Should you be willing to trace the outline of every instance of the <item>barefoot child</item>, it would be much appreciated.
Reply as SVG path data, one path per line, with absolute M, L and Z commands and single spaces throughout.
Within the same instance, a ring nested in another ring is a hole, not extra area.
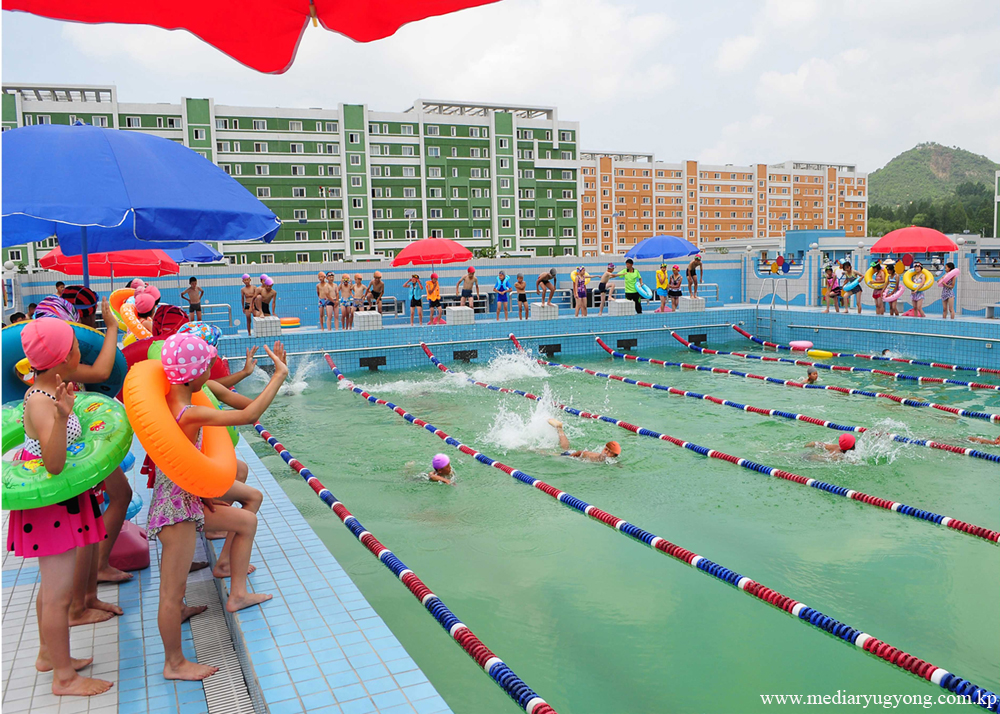
M 432 460 L 432 470 L 428 475 L 429 481 L 440 482 L 449 485 L 454 485 L 452 479 L 452 469 L 450 463 L 450 458 L 445 454 L 439 453 L 434 456 Z
M 885 262 L 887 274 L 887 284 L 883 291 L 883 300 L 887 297 L 894 295 L 899 291 L 901 277 L 895 270 L 895 261 L 890 259 Z M 887 303 L 889 306 L 889 314 L 892 316 L 899 316 L 898 299 Z
M 326 296 L 332 309 L 332 313 L 329 321 L 330 325 L 330 329 L 334 330 L 338 329 L 338 325 L 340 318 L 340 307 L 339 290 L 336 275 L 332 270 L 326 274 Z
M 551 306 L 555 290 L 555 286 L 557 282 L 556 273 L 556 269 L 552 268 L 547 272 L 540 274 L 536 281 L 536 294 L 542 295 L 542 305 L 546 305 Z M 548 299 L 546 299 L 546 293 L 548 293 Z
M 509 294 L 511 290 L 509 281 L 504 271 L 500 270 L 494 286 L 494 291 L 497 296 L 497 304 L 496 319 L 498 322 L 502 305 L 505 320 L 509 319 L 508 309 L 509 303 Z
M 381 272 L 375 271 L 371 282 L 368 287 L 368 291 L 374 308 L 378 313 L 382 314 L 382 299 L 385 289 L 385 285 L 383 281 Z
M 479 298 L 479 291 L 478 280 L 475 275 L 475 268 L 469 265 L 466 275 L 461 278 L 456 286 L 456 296 L 461 290 L 460 302 L 460 306 L 466 306 L 466 301 L 468 301 L 467 307 L 474 308 L 473 295 L 473 290 L 475 290 L 475 297 Z
M 923 272 L 923 268 L 922 263 L 915 261 L 912 266 L 912 276 L 911 281 L 916 289 L 910 291 L 910 298 L 913 308 L 914 316 L 919 317 L 925 317 L 923 310 L 924 295 L 920 289 L 926 283 L 926 278 Z
M 92 663 L 92 658 L 74 659 L 70 656 L 69 612 L 78 549 L 94 547 L 106 537 L 94 491 L 89 490 L 63 502 L 33 509 L 11 512 L 8 533 L 8 550 L 21 557 L 37 558 L 41 581 L 36 602 L 39 633 L 39 652 L 35 665 L 36 671 L 53 671 L 52 690 L 53 695 L 93 696 L 107 691 L 113 685 L 109 681 L 83 677 L 76 672 Z M 66 465 L 68 445 L 78 440 L 82 432 L 80 423 L 73 411 L 75 398 L 73 384 L 63 380 L 62 374 L 69 374 L 79 365 L 80 349 L 72 327 L 61 320 L 46 318 L 31 321 L 21 332 L 21 344 L 35 375 L 35 382 L 24 396 L 24 419 L 25 441 L 21 456 L 24 460 L 41 459 L 50 475 L 58 476 Z
M 825 310 L 822 312 L 828 313 L 831 300 L 838 314 L 840 311 L 840 297 L 841 289 L 838 278 L 834 274 L 834 267 L 831 265 L 826 267 L 824 280 L 827 289 L 824 298 Z
M 440 285 L 437 273 L 432 273 L 429 280 L 425 284 L 427 298 L 429 306 L 429 325 L 439 324 L 443 323 L 440 293 Z
M 363 276 L 359 273 L 354 275 L 355 282 L 352 286 L 352 296 L 354 312 L 356 312 L 364 309 L 369 293 L 368 289 L 363 283 Z M 352 316 L 352 327 L 353 325 L 353 314 Z
M 246 318 L 246 325 L 248 336 L 251 336 L 252 319 L 255 308 L 256 288 L 251 285 L 251 279 L 249 274 L 243 274 L 241 278 L 243 285 L 240 291 L 241 301 L 244 314 Z
M 197 277 L 191 277 L 189 280 L 189 288 L 182 292 L 180 296 L 189 302 L 188 314 L 191 321 L 202 321 L 202 311 L 201 300 L 204 294 L 204 290 L 197 286 Z
M 671 301 L 672 310 L 676 312 L 679 308 L 679 299 L 682 295 L 682 278 L 678 265 L 673 265 L 671 275 L 668 282 L 668 289 L 667 294 Z
M 517 274 L 517 280 L 514 285 L 516 291 L 519 311 L 519 319 L 530 319 L 529 305 L 527 301 L 526 288 L 526 282 L 522 274 Z
M 616 276 L 614 263 L 609 263 L 606 270 L 602 275 L 598 287 L 598 293 L 601 299 L 599 310 L 599 316 L 602 314 L 613 286 L 610 282 L 611 278 Z
M 260 316 L 268 317 L 276 314 L 276 301 L 277 295 L 273 279 L 265 274 L 261 275 L 261 286 L 257 288 L 257 309 Z
M 410 279 L 405 282 L 403 286 L 410 289 L 410 310 L 411 318 L 410 325 L 413 326 L 413 319 L 415 314 L 419 315 L 418 324 L 422 326 L 422 299 L 423 289 L 421 281 L 418 274 L 413 274 Z
M 341 328 L 345 330 L 350 328 L 353 323 L 353 293 L 350 281 L 350 276 L 346 273 L 342 275 L 340 284 L 338 288 L 338 296 L 341 307 Z
M 323 331 L 327 329 L 329 323 L 332 319 L 331 315 L 332 307 L 327 295 L 328 287 L 325 274 L 321 271 L 317 273 L 317 281 L 316 290 L 320 324 L 320 330 Z
M 950 318 L 955 319 L 956 315 L 954 307 L 955 299 L 955 288 L 957 284 L 957 276 L 946 281 L 941 281 L 940 285 L 942 290 L 941 294 L 943 310 L 943 318 L 946 319 Z M 955 264 L 949 261 L 946 265 L 946 273 L 955 269 Z
M 698 286 L 699 280 L 703 281 L 703 265 L 700 255 L 696 255 L 687 268 L 687 273 L 689 296 L 695 300 L 698 296 Z
M 207 515 L 202 500 L 181 489 L 158 466 L 146 530 L 151 537 L 159 537 L 162 545 L 158 624 L 165 650 L 164 677 L 170 679 L 201 680 L 217 672 L 218 668 L 187 661 L 182 651 L 181 623 L 185 616 L 184 597 L 187 577 L 194 552 L 197 531 L 207 528 L 234 532 L 231 559 L 232 579 L 226 609 L 230 613 L 271 599 L 269 594 L 247 592 L 247 575 L 257 520 L 256 515 L 246 509 L 209 507 Z M 205 426 L 234 426 L 255 423 L 273 399 L 288 373 L 287 367 L 268 347 L 263 347 L 274 364 L 274 373 L 265 389 L 244 409 L 226 411 L 192 405 L 191 395 L 207 383 L 211 366 L 217 355 L 216 349 L 192 334 L 174 334 L 165 341 L 162 350 L 162 362 L 170 387 L 167 397 L 167 405 L 184 434 L 198 449 L 201 444 L 201 429 Z

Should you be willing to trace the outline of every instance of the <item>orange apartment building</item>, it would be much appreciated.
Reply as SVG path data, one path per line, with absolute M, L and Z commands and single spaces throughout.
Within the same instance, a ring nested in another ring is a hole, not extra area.
M 864 237 L 867 232 L 867 174 L 858 172 L 854 165 L 788 161 L 783 164 L 742 166 L 705 165 L 693 160 L 675 164 L 655 161 L 654 154 L 583 151 L 580 163 L 581 253 L 586 256 L 625 253 L 639 241 L 657 234 L 679 235 L 703 247 L 718 242 L 780 236 L 790 229 L 843 229 L 847 237 Z

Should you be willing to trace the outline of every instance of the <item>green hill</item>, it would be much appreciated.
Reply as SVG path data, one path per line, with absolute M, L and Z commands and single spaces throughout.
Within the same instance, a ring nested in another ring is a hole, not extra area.
M 995 172 L 1000 166 L 984 156 L 974 154 L 962 149 L 946 147 L 935 143 L 923 143 L 893 158 L 885 166 L 869 175 L 869 200 L 871 204 L 894 207 L 917 201 L 941 199 L 951 195 L 959 185 L 966 182 L 983 183 L 992 188 L 995 178 Z

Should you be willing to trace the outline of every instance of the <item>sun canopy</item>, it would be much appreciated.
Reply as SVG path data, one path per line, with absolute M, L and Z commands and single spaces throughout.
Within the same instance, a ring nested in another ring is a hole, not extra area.
M 176 275 L 179 271 L 179 266 L 165 251 L 157 249 L 119 251 L 110 253 L 96 253 L 88 255 L 88 271 L 91 276 L 109 277 L 129 275 L 135 277 L 160 277 L 166 275 Z M 69 275 L 82 275 L 82 256 L 65 256 L 58 246 L 40 259 L 39 266 L 45 269 L 57 271 Z
M 917 226 L 912 226 L 892 231 L 875 242 L 871 249 L 872 253 L 882 254 L 891 253 L 895 254 L 937 252 L 950 252 L 958 250 L 958 246 L 942 232 L 929 228 Z
M 405 247 L 392 261 L 392 266 L 401 266 L 409 264 L 420 265 L 453 263 L 473 260 L 473 254 L 466 248 L 453 240 L 442 238 L 426 238 L 414 242 Z
M 699 250 L 696 246 L 681 237 L 669 235 L 657 235 L 641 241 L 626 253 L 626 257 L 635 260 L 667 259 L 699 254 Z

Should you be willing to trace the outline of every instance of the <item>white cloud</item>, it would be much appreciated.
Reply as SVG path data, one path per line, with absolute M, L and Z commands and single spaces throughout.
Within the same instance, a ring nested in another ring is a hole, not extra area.
M 761 43 L 760 37 L 752 35 L 742 35 L 724 41 L 720 47 L 714 66 L 722 72 L 733 72 L 743 69 L 756 53 Z

